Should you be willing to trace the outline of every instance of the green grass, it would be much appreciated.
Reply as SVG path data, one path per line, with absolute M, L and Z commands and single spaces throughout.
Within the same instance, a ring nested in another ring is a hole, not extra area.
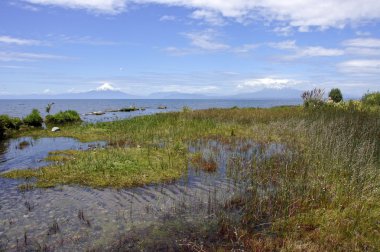
M 281 143 L 287 146 L 289 152 L 265 160 L 255 159 L 248 164 L 229 159 L 229 169 L 238 173 L 244 171 L 244 177 L 236 177 L 250 182 L 247 190 L 230 202 L 219 221 L 220 227 L 219 233 L 227 241 L 235 242 L 237 236 L 247 250 L 321 251 L 380 251 L 380 227 L 379 223 L 380 213 L 380 117 L 375 113 L 326 106 L 318 110 L 307 110 L 301 107 L 279 107 L 268 109 L 213 109 L 159 114 L 120 121 L 76 126 L 63 126 L 61 132 L 52 133 L 46 130 L 34 129 L 17 132 L 17 136 L 28 135 L 37 137 L 50 136 L 60 136 L 73 137 L 83 141 L 106 140 L 111 144 L 107 149 L 82 152 L 65 152 L 51 153 L 50 159 L 57 163 L 51 166 L 35 170 L 13 171 L 4 175 L 10 178 L 37 178 L 36 187 L 46 187 L 61 184 L 75 184 L 96 187 L 126 187 L 175 180 L 185 173 L 189 163 L 194 157 L 188 153 L 189 142 L 212 139 L 220 143 L 228 144 L 249 139 L 259 143 Z M 238 209 L 241 213 L 239 220 L 229 213 L 229 209 Z M 195 157 L 200 165 L 209 164 Z
M 26 179 L 33 178 L 37 178 L 36 187 L 50 187 L 63 184 L 68 184 L 81 185 L 95 187 L 108 187 L 123 188 L 161 182 L 172 181 L 180 177 L 186 169 L 186 155 L 169 149 L 143 148 L 111 148 L 107 149 L 90 151 L 65 152 L 51 155 L 48 159 L 52 161 L 64 162 L 64 163 L 51 166 L 36 170 L 14 170 L 4 175 L 8 178 L 22 178 Z

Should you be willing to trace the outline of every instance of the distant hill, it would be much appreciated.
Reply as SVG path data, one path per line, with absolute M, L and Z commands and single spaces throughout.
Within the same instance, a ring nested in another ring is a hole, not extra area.
M 209 94 L 199 94 L 175 92 L 161 92 L 153 93 L 147 96 L 138 96 L 125 93 L 115 88 L 108 84 L 105 84 L 92 91 L 74 93 L 52 94 L 43 94 L 21 95 L 4 95 L 0 96 L 0 99 L 233 99 L 248 99 L 261 100 L 284 99 L 301 99 L 301 92 L 303 91 L 289 88 L 279 89 L 273 89 L 267 88 L 256 92 L 244 93 L 234 95 L 224 96 Z
M 278 89 L 274 89 L 266 88 L 259 91 L 255 92 L 239 94 L 231 96 L 230 97 L 230 98 L 235 99 L 301 99 L 301 97 L 302 91 L 300 90 L 288 88 Z

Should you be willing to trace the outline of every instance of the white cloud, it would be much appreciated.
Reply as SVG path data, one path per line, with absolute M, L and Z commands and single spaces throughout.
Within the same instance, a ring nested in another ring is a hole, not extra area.
M 43 94 L 49 94 L 54 93 L 49 89 L 45 89 L 44 91 L 43 89 Z
M 359 59 L 355 60 L 352 60 L 343 62 L 339 64 L 338 63 L 338 68 L 341 72 L 359 74 L 379 74 L 380 72 L 380 60 Z
M 276 27 L 273 29 L 273 33 L 274 32 L 279 35 L 285 36 L 289 36 L 294 33 L 293 28 L 294 27 L 289 26 L 279 26 L 281 27 Z
M 368 56 L 380 56 L 380 48 L 374 48 L 356 47 L 349 47 L 345 49 L 347 54 L 355 55 Z
M 244 45 L 243 45 L 239 47 L 233 48 L 232 51 L 239 54 L 246 53 L 247 53 L 259 47 L 261 45 L 257 44 L 246 44 Z
M 59 35 L 53 34 L 49 34 L 48 36 L 50 40 L 52 40 L 54 44 L 60 43 L 75 44 L 83 45 L 100 46 L 107 46 L 118 45 L 119 43 L 112 41 L 95 38 L 91 36 L 71 36 L 64 34 L 57 34 Z
M 228 49 L 230 46 L 220 42 L 216 41 L 217 33 L 213 30 L 209 29 L 204 31 L 198 32 L 194 32 L 184 33 L 184 36 L 191 40 L 191 44 L 195 47 L 200 49 L 205 50 L 215 51 Z
M 280 89 L 293 86 L 298 84 L 301 82 L 296 80 L 288 79 L 271 78 L 267 77 L 269 78 L 249 79 L 241 81 L 240 82 L 237 86 L 237 88 L 241 89 L 248 88 L 267 88 Z
M 115 91 L 120 89 L 114 87 L 114 86 L 109 83 L 107 83 L 107 82 L 103 84 L 95 89 L 97 91 Z
M 326 48 L 318 46 L 314 46 L 316 47 L 311 47 L 299 48 L 296 53 L 293 57 L 297 58 L 302 57 L 326 57 L 341 56 L 345 54 L 344 50 L 338 49 L 334 49 Z
M 215 26 L 221 26 L 225 24 L 225 22 L 223 18 L 219 13 L 212 11 L 201 9 L 202 10 L 197 10 L 192 13 L 190 17 L 194 19 L 203 20 L 204 20 L 208 23 Z
M 326 48 L 319 46 L 315 46 L 301 47 L 297 46 L 296 41 L 294 40 L 287 40 L 285 41 L 272 43 L 268 43 L 268 46 L 278 49 L 283 50 L 288 50 L 294 53 L 292 55 L 288 55 L 283 57 L 284 59 L 291 60 L 304 57 L 330 57 L 341 56 L 345 54 L 345 51 L 340 49 L 330 48 Z
M 0 36 L 0 43 L 8 44 L 19 45 L 38 45 L 43 44 L 40 41 L 34 40 L 25 39 L 17 38 L 9 36 Z
M 183 56 L 193 54 L 200 53 L 200 50 L 199 50 L 192 48 L 185 48 L 171 47 L 167 47 L 162 50 L 172 55 L 177 56 Z
M 126 0 L 21 0 L 32 4 L 47 5 L 56 6 L 74 9 L 84 9 L 99 13 L 113 14 L 117 14 L 123 12 L 126 6 Z
M 74 8 L 87 9 L 93 11 L 114 14 L 124 11 L 127 4 L 161 4 L 169 6 L 179 6 L 191 9 L 213 12 L 217 15 L 229 18 L 233 18 L 239 21 L 247 19 L 257 19 L 261 18 L 267 21 L 279 21 L 284 23 L 301 31 L 307 31 L 311 27 L 317 27 L 324 29 L 333 27 L 340 28 L 353 24 L 359 24 L 365 21 L 376 20 L 380 18 L 380 1 L 376 0 L 349 0 L 342 2 L 342 0 L 289 0 L 285 1 L 273 0 L 235 0 L 231 1 L 221 0 L 209 0 L 205 1 L 199 0 L 22 0 L 22 1 L 35 4 L 54 5 L 70 8 Z
M 355 39 L 347 40 L 343 42 L 344 47 L 345 46 L 354 47 L 361 47 L 376 48 L 380 48 L 380 39 L 376 38 L 357 38 Z
M 163 21 L 172 21 L 176 20 L 176 17 L 174 16 L 169 15 L 165 15 L 163 16 L 158 20 Z
M 30 61 L 49 60 L 56 60 L 73 59 L 65 56 L 46 54 L 31 53 L 17 52 L 8 52 L 0 51 L 0 61 L 7 61 L 5 62 L 14 61 L 21 61 L 19 62 L 26 61 Z
M 248 53 L 253 50 L 259 47 L 261 44 L 242 44 L 244 45 L 234 47 L 225 43 L 219 41 L 220 34 L 211 28 L 206 30 L 193 32 L 182 33 L 183 36 L 190 40 L 190 47 L 181 48 L 173 46 L 167 47 L 163 50 L 168 53 L 172 55 L 178 56 L 182 56 L 186 55 L 193 54 L 216 52 L 223 52 L 239 54 L 243 54 Z
M 356 31 L 356 35 L 359 36 L 369 36 L 372 34 L 370 32 L 366 31 Z
M 277 49 L 295 49 L 297 48 L 296 43 L 296 41 L 294 40 L 288 40 L 284 41 L 272 43 L 269 43 L 269 47 L 270 46 Z

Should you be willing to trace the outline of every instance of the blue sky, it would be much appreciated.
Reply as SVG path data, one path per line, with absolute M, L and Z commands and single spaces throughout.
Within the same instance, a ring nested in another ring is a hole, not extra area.
M 205 93 L 222 95 L 251 92 L 266 88 L 284 88 L 289 87 L 303 90 L 318 87 L 328 89 L 339 86 L 345 94 L 360 95 L 368 90 L 373 91 L 380 90 L 380 1 L 376 0 L 317 0 L 290 0 L 286 1 L 266 0 L 210 0 L 206 1 L 198 0 L 1 0 L 0 7 L 0 94 L 64 93 L 94 90 L 100 87 L 121 90 L 130 94 L 145 95 L 152 93 L 174 91 L 190 93 Z

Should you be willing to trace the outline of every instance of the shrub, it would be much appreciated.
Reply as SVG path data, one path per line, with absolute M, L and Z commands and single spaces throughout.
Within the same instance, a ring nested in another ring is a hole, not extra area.
M 7 129 L 14 129 L 18 130 L 23 123 L 21 119 L 15 117 L 15 118 L 10 117 L 7 115 L 0 115 L 0 121 L 1 121 L 4 128 Z
M 323 98 L 324 94 L 324 90 L 323 89 L 315 88 L 312 90 L 303 92 L 301 96 L 304 102 L 304 106 L 307 108 L 318 108 L 324 105 L 324 101 Z
M 380 92 L 375 92 L 371 93 L 368 93 L 363 96 L 362 99 L 363 104 L 369 106 L 380 106 Z
M 341 93 L 340 89 L 336 88 L 333 88 L 329 93 L 329 97 L 332 98 L 330 99 L 336 103 L 341 102 L 343 99 L 342 93 Z
M 65 111 L 60 111 L 59 113 L 52 115 L 47 115 L 46 118 L 46 122 L 52 124 L 62 124 L 80 122 L 81 120 L 80 116 L 77 111 L 72 110 L 69 110 Z
M 43 122 L 43 118 L 41 117 L 40 113 L 37 109 L 33 109 L 32 112 L 23 119 L 24 123 L 29 126 L 40 127 L 41 127 Z

